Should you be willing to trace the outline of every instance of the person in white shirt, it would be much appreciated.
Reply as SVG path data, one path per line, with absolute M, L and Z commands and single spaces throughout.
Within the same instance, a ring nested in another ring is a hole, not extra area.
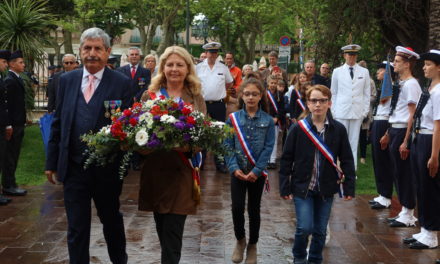
M 431 50 L 427 53 L 421 54 L 420 58 L 424 60 L 424 65 L 423 69 L 425 77 L 432 80 L 428 88 L 419 100 L 417 112 L 421 111 L 421 116 L 416 115 L 416 119 L 420 118 L 420 123 L 415 122 L 421 126 L 416 128 L 418 132 L 411 148 L 410 160 L 413 173 L 416 179 L 417 193 L 417 202 L 420 227 L 422 231 L 402 240 L 412 249 L 430 249 L 438 247 L 438 238 L 437 233 L 440 229 L 440 186 L 439 163 L 440 141 L 440 50 Z
M 368 69 L 361 67 L 356 63 L 360 46 L 356 44 L 351 44 L 341 48 L 344 54 L 345 64 L 335 69 L 332 76 L 331 86 L 332 98 L 332 111 L 333 117 L 344 125 L 347 130 L 350 144 L 355 162 L 355 168 L 357 168 L 357 153 L 360 129 L 361 128 L 362 120 L 368 115 L 370 103 L 371 90 L 370 83 L 370 77 Z
M 414 178 L 411 172 L 411 166 L 409 158 L 409 151 L 408 146 L 412 125 L 413 116 L 421 93 L 421 88 L 417 81 L 412 74 L 412 70 L 419 56 L 410 48 L 396 46 L 396 55 L 394 59 L 394 70 L 399 76 L 399 81 L 400 89 L 399 93 L 393 94 L 389 121 L 390 127 L 380 141 L 382 149 L 388 148 L 390 152 L 392 170 L 399 201 L 402 206 L 402 210 L 397 217 L 388 218 L 391 227 L 414 227 L 417 220 L 414 216 L 414 210 L 416 202 L 414 183 Z
M 207 58 L 196 66 L 196 72 L 202 84 L 202 92 L 206 105 L 208 115 L 212 118 L 219 121 L 225 122 L 226 118 L 226 105 L 224 100 L 227 95 L 226 91 L 233 85 L 233 79 L 227 66 L 217 61 L 218 52 L 221 47 L 221 44 L 217 42 L 210 42 L 202 46 L 206 51 Z M 214 157 L 217 171 L 227 174 L 227 170 L 223 160 L 219 159 L 218 157 Z M 205 160 L 204 156 L 203 160 Z
M 376 187 L 377 191 L 379 195 L 369 202 L 372 209 L 381 209 L 390 208 L 393 191 L 393 178 L 390 158 L 390 154 L 388 148 L 382 149 L 379 141 L 389 128 L 389 124 L 388 122 L 390 110 L 392 87 L 392 82 L 394 79 L 394 68 L 392 63 L 390 63 L 388 73 L 386 67 L 389 62 L 385 61 L 378 65 L 377 75 L 377 80 L 382 82 L 382 87 L 378 92 L 373 111 L 373 119 L 370 136 L 372 149 L 372 156 Z M 388 75 L 389 80 L 384 80 L 385 74 Z

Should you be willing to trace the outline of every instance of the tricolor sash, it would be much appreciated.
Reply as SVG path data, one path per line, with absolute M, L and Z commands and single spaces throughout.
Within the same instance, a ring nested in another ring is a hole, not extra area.
M 238 112 L 235 112 L 230 114 L 230 118 L 233 126 L 235 130 L 240 144 L 248 160 L 251 165 L 256 166 L 256 160 L 248 143 L 246 140 L 246 137 L 243 131 L 240 126 L 240 121 L 238 116 Z M 266 177 L 265 189 L 266 193 L 270 191 L 270 187 L 268 177 L 268 172 L 265 170 L 262 171 L 262 176 Z
M 278 114 L 278 109 L 275 98 L 273 96 L 270 91 L 267 91 L 267 94 L 270 102 L 276 113 Z
M 197 205 L 200 204 L 201 189 L 200 188 L 200 169 L 202 162 L 202 153 L 200 152 L 195 153 L 191 158 L 187 158 L 182 152 L 178 151 L 177 152 L 178 154 L 181 159 L 188 167 L 192 169 L 193 183 L 193 200 L 196 201 Z M 161 88 L 160 90 L 155 93 L 150 91 L 148 92 L 151 99 L 155 99 L 162 96 L 167 99 L 169 96 L 165 88 Z M 179 100 L 181 101 L 180 97 Z
M 301 95 L 299 91 L 296 89 L 294 89 L 295 92 L 298 98 L 296 101 L 297 103 L 302 109 L 304 112 L 306 109 L 306 108 L 304 104 L 301 99 Z
M 331 164 L 336 170 L 338 174 L 339 194 L 341 198 L 344 194 L 343 193 L 343 183 L 345 179 L 345 177 L 341 169 L 337 166 L 334 155 L 333 154 L 330 149 L 322 140 L 311 128 L 310 124 L 308 123 L 306 119 L 301 119 L 303 120 L 298 121 L 299 126 L 316 147 Z

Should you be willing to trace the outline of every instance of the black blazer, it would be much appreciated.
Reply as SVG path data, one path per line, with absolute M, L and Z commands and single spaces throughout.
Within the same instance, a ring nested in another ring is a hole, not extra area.
M 150 70 L 144 68 L 140 65 L 139 64 L 134 78 L 131 78 L 131 64 L 127 64 L 127 65 L 117 68 L 116 70 L 123 73 L 124 74 L 131 80 L 130 83 L 130 94 L 132 98 L 134 97 L 139 101 L 144 91 L 147 90 L 149 85 L 151 81 L 151 75 Z M 144 83 L 140 82 L 140 78 L 144 78 Z
M 58 90 L 60 76 L 64 73 L 66 72 L 64 70 L 53 75 L 52 79 L 49 83 L 48 86 L 48 102 L 47 109 L 49 113 L 53 112 L 55 110 L 56 104 L 57 88 Z
M 8 100 L 6 87 L 4 82 L 1 76 L 0 77 L 0 127 L 5 127 L 11 125 L 9 118 L 8 109 Z
M 77 99 L 82 80 L 83 73 L 82 69 L 72 71 L 68 72 L 60 76 L 56 110 L 54 116 L 51 128 L 51 133 L 48 145 L 46 164 L 46 170 L 57 171 L 57 176 L 60 181 L 64 181 L 68 167 L 69 150 L 70 144 L 74 144 L 81 139 L 70 141 L 70 134 L 76 111 Z M 129 88 L 130 82 L 128 78 L 121 73 L 105 68 L 102 79 L 92 97 L 98 96 L 98 100 L 93 101 L 101 105 L 100 110 L 91 119 L 94 125 L 94 132 L 96 132 L 104 126 L 110 124 L 111 120 L 105 117 L 105 113 L 104 100 L 122 100 L 122 108 L 128 107 L 130 103 Z M 119 164 L 115 161 L 116 169 L 101 168 L 111 174 L 117 174 Z
M 26 121 L 25 96 L 25 88 L 23 80 L 14 73 L 9 71 L 6 80 L 5 78 L 5 83 L 7 91 L 8 101 L 8 106 L 10 122 L 11 126 L 21 126 L 25 125 Z
M 314 162 L 315 151 L 316 147 L 299 126 L 297 122 L 290 129 L 286 139 L 280 163 L 279 180 L 281 196 L 286 196 L 290 194 L 304 198 L 307 194 Z M 344 190 L 344 195 L 349 196 L 354 196 L 355 190 L 355 176 L 354 161 L 346 130 L 343 125 L 328 115 L 329 124 L 325 131 L 324 138 L 325 143 L 340 162 L 340 166 L 345 175 Z M 321 154 L 321 162 L 319 184 L 321 195 L 327 197 L 332 196 L 338 192 L 339 185 L 337 184 L 338 176 L 336 169 Z M 306 119 L 312 127 L 316 133 L 316 129 L 311 120 L 311 114 Z

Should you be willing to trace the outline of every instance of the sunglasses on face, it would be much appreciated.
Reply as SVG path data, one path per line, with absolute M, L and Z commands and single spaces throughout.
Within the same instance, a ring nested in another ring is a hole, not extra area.
M 68 64 L 66 65 L 71 64 L 75 64 L 75 62 L 69 61 L 65 61 L 67 62 L 63 62 L 63 64 Z

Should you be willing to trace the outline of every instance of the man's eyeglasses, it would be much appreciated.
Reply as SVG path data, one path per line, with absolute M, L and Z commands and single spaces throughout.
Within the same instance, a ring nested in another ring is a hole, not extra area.
M 253 96 L 251 97 L 256 97 L 260 96 L 260 93 L 258 92 L 244 92 L 243 95 L 245 97 L 249 97 Z
M 69 61 L 65 61 L 67 62 L 63 62 L 63 64 L 68 64 L 66 65 L 71 64 L 75 64 L 75 62 Z
M 315 105 L 316 104 L 319 102 L 321 104 L 327 103 L 329 100 L 328 98 L 325 98 L 321 99 L 309 99 L 308 102 L 310 102 L 310 103 Z

